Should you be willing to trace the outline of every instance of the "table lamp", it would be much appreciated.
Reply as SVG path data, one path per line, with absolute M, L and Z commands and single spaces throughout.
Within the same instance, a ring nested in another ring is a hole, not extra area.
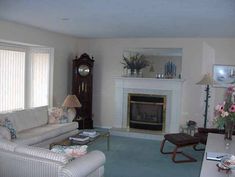
M 76 119 L 77 113 L 75 108 L 80 108 L 82 106 L 80 102 L 76 96 L 77 95 L 68 95 L 65 99 L 63 103 L 62 107 L 66 107 L 67 109 L 68 116 L 73 116 L 73 121 L 74 119 L 75 117 Z
M 208 106 L 209 106 L 208 103 L 210 97 L 209 93 L 210 95 L 209 90 L 210 92 L 210 86 L 213 85 L 214 82 L 213 79 L 209 73 L 205 74 L 201 80 L 197 83 L 195 84 L 202 85 L 206 85 L 205 92 L 206 92 L 205 105 L 204 121 L 204 128 L 208 127 L 207 126 L 207 122 Z

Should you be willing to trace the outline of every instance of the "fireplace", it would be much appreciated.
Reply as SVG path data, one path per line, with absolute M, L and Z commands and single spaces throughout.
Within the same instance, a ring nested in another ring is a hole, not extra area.
M 165 123 L 163 123 L 163 128 L 162 133 L 172 133 L 179 132 L 179 126 L 181 114 L 182 87 L 184 80 L 178 79 L 166 79 L 146 78 L 142 78 L 120 77 L 115 77 L 115 104 L 114 102 L 115 108 L 115 112 L 113 122 L 113 128 L 129 129 L 129 121 L 128 114 L 129 116 L 128 107 L 128 95 L 131 94 L 157 95 L 165 97 L 166 105 L 166 112 L 164 112 L 165 116 Z
M 149 130 L 154 130 L 163 132 L 165 130 L 165 126 L 166 114 L 165 115 L 166 109 L 166 96 L 162 95 L 142 94 L 137 94 L 129 93 L 128 96 L 128 113 L 129 127 L 132 128 L 142 129 Z

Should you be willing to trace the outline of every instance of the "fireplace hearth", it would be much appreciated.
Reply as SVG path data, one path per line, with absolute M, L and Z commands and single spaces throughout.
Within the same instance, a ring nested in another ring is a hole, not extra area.
M 165 122 L 166 116 L 165 112 L 166 108 L 166 96 L 162 95 L 142 94 L 135 94 L 129 93 L 128 96 L 128 107 L 129 127 L 132 128 L 142 129 L 149 130 L 164 131 L 165 129 Z

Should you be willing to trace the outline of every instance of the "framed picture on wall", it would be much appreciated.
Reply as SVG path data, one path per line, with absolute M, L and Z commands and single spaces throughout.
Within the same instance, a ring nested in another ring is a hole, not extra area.
M 213 86 L 216 87 L 227 87 L 231 85 L 231 84 L 235 84 L 235 66 L 231 65 L 219 65 L 217 64 L 213 66 L 213 77 L 214 81 L 215 81 Z

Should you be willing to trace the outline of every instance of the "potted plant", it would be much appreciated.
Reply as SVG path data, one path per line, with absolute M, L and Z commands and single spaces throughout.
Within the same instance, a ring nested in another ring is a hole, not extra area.
M 128 58 L 123 55 L 123 62 L 121 62 L 124 66 L 124 70 L 125 68 L 130 70 L 131 71 L 131 75 L 132 75 L 136 72 L 138 76 L 140 73 L 141 69 L 145 68 L 145 67 L 149 66 L 149 62 L 144 58 L 144 56 L 137 53 L 138 54 L 132 55 L 130 55 L 129 58 Z
M 227 139 L 231 140 L 232 138 L 233 131 L 235 120 L 235 87 L 234 85 L 229 87 L 228 88 L 225 94 L 225 99 L 223 103 L 216 106 L 215 110 L 216 116 L 215 122 L 218 126 L 220 128 L 225 128 L 225 139 Z
M 123 62 L 120 62 L 124 65 L 124 69 L 128 69 L 131 70 L 132 74 L 134 72 L 135 66 L 134 58 L 130 56 L 129 58 L 128 58 L 123 55 Z

